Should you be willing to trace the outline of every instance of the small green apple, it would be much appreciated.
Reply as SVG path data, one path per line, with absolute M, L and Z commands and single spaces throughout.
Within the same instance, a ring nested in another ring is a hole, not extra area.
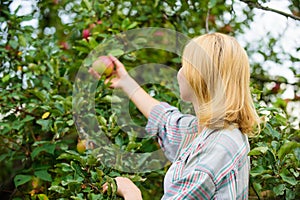
M 83 154 L 86 150 L 86 140 L 80 140 L 77 144 L 77 151 L 81 154 Z
M 112 73 L 114 68 L 114 64 L 112 60 L 107 56 L 99 56 L 101 57 L 97 57 L 99 58 L 93 62 L 92 67 L 93 69 L 101 75 L 104 74 L 106 76 L 110 76 Z

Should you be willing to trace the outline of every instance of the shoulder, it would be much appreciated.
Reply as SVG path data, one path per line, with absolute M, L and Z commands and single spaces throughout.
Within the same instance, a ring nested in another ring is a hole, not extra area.
M 219 150 L 223 153 L 228 153 L 235 154 L 239 152 L 241 148 L 248 148 L 249 146 L 248 140 L 246 135 L 245 135 L 238 129 L 234 129 L 230 130 L 228 129 L 225 129 L 221 130 L 211 131 L 211 133 L 207 134 L 203 140 L 203 142 L 202 146 L 204 151 L 214 151 Z
M 215 178 L 222 171 L 227 171 L 236 167 L 239 161 L 244 159 L 247 155 L 249 151 L 249 144 L 246 136 L 237 129 L 231 130 L 224 130 L 214 131 L 206 136 L 198 145 L 196 150 L 194 154 L 197 158 L 197 162 L 196 167 L 197 170 L 205 171 Z

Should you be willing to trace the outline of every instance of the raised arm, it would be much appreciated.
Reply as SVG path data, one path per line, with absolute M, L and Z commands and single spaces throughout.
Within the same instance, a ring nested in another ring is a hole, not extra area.
M 110 80 L 111 82 L 111 87 L 114 88 L 119 88 L 123 90 L 133 102 L 146 118 L 148 118 L 152 109 L 154 106 L 159 104 L 160 102 L 157 100 L 151 97 L 145 90 L 141 88 L 137 82 L 129 75 L 124 66 L 118 59 L 113 56 L 109 56 L 114 63 L 116 67 L 115 71 L 112 73 L 116 76 Z M 96 71 L 91 68 L 89 72 L 96 77 L 100 77 L 100 76 Z

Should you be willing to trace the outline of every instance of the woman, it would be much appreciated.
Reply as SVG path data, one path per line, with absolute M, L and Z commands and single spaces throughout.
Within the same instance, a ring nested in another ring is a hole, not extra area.
M 250 72 L 247 54 L 234 38 L 220 33 L 213 33 L 200 36 L 193 39 L 187 44 L 183 52 L 182 67 L 179 71 L 177 77 L 179 85 L 181 98 L 193 104 L 196 116 L 182 114 L 175 108 L 166 103 L 157 101 L 145 92 L 128 74 L 123 65 L 119 60 L 112 56 L 111 57 L 115 64 L 116 68 L 115 72 L 116 76 L 111 82 L 113 88 L 121 88 L 135 104 L 140 111 L 148 118 L 146 129 L 149 134 L 158 135 L 159 142 L 167 157 L 172 163 L 164 179 L 164 195 L 161 199 L 248 199 L 249 171 L 250 165 L 248 155 L 249 150 L 248 135 L 254 132 L 254 127 L 258 125 L 259 119 L 254 107 L 249 88 Z M 141 192 L 129 179 L 117 177 L 118 194 L 128 199 L 141 199 Z M 100 77 L 92 69 L 91 74 Z

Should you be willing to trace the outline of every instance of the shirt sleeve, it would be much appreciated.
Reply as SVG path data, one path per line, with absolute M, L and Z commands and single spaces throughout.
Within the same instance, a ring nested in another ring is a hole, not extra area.
M 150 113 L 146 127 L 146 130 L 148 134 L 158 137 L 158 141 L 167 158 L 172 162 L 175 160 L 179 147 L 183 148 L 182 147 L 182 142 L 187 143 L 195 137 L 197 132 L 197 119 L 195 116 L 182 114 L 177 108 L 169 105 L 169 104 L 163 102 L 158 105 L 154 106 Z
M 203 200 L 212 199 L 215 193 L 216 188 L 214 183 L 211 177 L 206 173 L 202 171 L 196 170 L 195 170 L 184 177 L 183 177 L 174 182 L 169 189 L 165 193 L 162 199 L 165 200 L 178 200 L 184 199 L 188 200 L 191 199 L 196 199 Z

